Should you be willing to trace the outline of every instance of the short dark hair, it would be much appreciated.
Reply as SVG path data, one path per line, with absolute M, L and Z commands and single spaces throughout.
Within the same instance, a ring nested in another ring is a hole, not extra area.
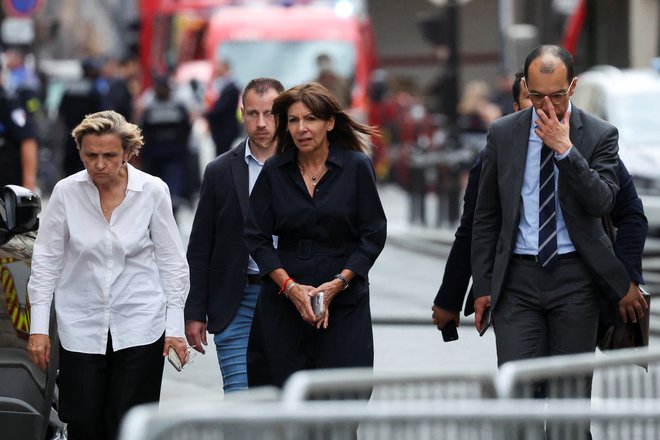
M 573 56 L 563 47 L 556 45 L 541 45 L 532 50 L 527 57 L 524 64 L 524 77 L 528 79 L 528 73 L 529 67 L 533 61 L 543 55 L 549 54 L 561 60 L 567 70 L 567 82 L 571 83 L 575 75 L 575 70 Z
M 512 86 L 512 94 L 513 100 L 516 104 L 520 105 L 519 99 L 521 87 L 521 81 L 523 77 L 523 71 L 519 71 L 515 73 L 514 80 Z
M 266 77 L 262 77 L 253 79 L 247 84 L 243 90 L 242 97 L 242 101 L 245 101 L 247 94 L 250 90 L 254 90 L 258 95 L 263 95 L 271 89 L 273 89 L 279 94 L 284 91 L 284 87 L 281 82 L 275 79 Z

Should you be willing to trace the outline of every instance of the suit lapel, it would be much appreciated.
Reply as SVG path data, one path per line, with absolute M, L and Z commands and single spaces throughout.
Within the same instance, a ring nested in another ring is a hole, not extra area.
M 511 195 L 515 198 L 512 203 L 513 213 L 512 218 L 517 218 L 519 213 L 520 205 L 517 201 L 520 197 L 524 176 L 524 172 L 526 163 L 532 114 L 532 109 L 525 111 L 519 112 L 519 116 L 516 120 L 512 136 L 512 143 L 508 153 L 512 168 L 512 187 Z
M 242 214 L 245 219 L 248 211 L 249 193 L 249 175 L 247 163 L 245 161 L 245 156 L 246 142 L 244 141 L 234 149 L 230 167 L 235 190 L 236 190 Z
M 571 115 L 570 120 L 570 132 L 569 136 L 572 143 L 582 154 L 582 147 L 583 131 L 582 129 L 583 125 L 581 120 L 580 113 L 577 108 L 573 106 Z

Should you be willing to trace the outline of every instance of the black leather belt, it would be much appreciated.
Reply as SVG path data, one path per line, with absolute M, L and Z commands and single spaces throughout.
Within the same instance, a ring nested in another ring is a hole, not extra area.
M 252 285 L 258 285 L 262 284 L 262 279 L 260 275 L 258 274 L 247 274 L 246 276 L 247 280 L 247 284 Z
M 512 258 L 515 259 L 527 261 L 533 261 L 538 263 L 538 255 L 518 254 L 512 254 Z M 579 254 L 575 251 L 567 253 L 558 255 L 559 260 L 579 258 Z

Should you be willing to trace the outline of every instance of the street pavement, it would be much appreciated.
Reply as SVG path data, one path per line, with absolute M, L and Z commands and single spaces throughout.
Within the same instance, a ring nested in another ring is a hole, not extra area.
M 488 332 L 480 338 L 473 326 L 473 320 L 462 318 L 462 324 L 459 328 L 459 340 L 448 343 L 443 342 L 441 334 L 431 322 L 431 305 L 441 281 L 446 257 L 452 242 L 455 228 L 439 228 L 408 224 L 408 200 L 405 192 L 395 185 L 383 184 L 379 190 L 388 221 L 388 238 L 385 248 L 370 273 L 372 317 L 374 321 L 375 371 L 415 371 L 449 367 L 459 369 L 481 364 L 496 371 L 496 361 L 493 332 Z M 222 395 L 222 380 L 211 335 L 208 336 L 209 344 L 205 355 L 197 354 L 190 365 L 181 372 L 176 372 L 170 365 L 165 366 L 161 400 L 166 401 L 193 397 L 216 397 Z M 183 210 L 179 215 L 178 220 L 183 239 L 187 244 L 193 213 L 189 210 Z M 428 196 L 428 212 L 433 213 L 436 201 L 433 196 Z M 429 218 L 428 224 L 435 225 L 435 219 Z

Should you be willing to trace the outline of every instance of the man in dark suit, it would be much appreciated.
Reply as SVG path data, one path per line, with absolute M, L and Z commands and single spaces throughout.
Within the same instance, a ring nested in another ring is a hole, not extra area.
M 595 349 L 601 295 L 606 294 L 616 298 L 622 319 L 634 321 L 643 314 L 646 304 L 637 289 L 631 289 L 625 267 L 614 255 L 612 244 L 603 229 L 601 218 L 611 211 L 619 189 L 615 171 L 618 161 L 618 134 L 615 127 L 572 106 L 569 100 L 577 81 L 571 55 L 561 47 L 549 45 L 535 48 L 525 60 L 523 84 L 534 107 L 504 117 L 494 122 L 489 131 L 484 157 L 474 218 L 471 252 L 474 286 L 476 328 L 481 331 L 481 317 L 491 306 L 499 364 L 512 360 L 550 355 L 589 352 Z
M 215 78 L 213 86 L 217 92 L 218 96 L 210 110 L 205 114 L 216 149 L 216 157 L 229 150 L 233 144 L 234 140 L 238 137 L 240 129 L 236 114 L 240 92 L 238 87 L 231 76 L 230 65 L 227 60 L 221 59 L 216 62 L 214 69 Z
M 472 240 L 472 226 L 482 164 L 483 150 L 470 170 L 464 197 L 463 213 L 445 268 L 443 279 L 432 306 L 434 323 L 440 331 L 452 320 L 457 326 L 461 323 L 459 316 L 472 273 L 470 259 L 470 248 Z M 620 160 L 616 169 L 616 173 L 620 188 L 616 198 L 615 204 L 610 216 L 617 231 L 614 249 L 617 256 L 625 266 L 630 280 L 630 289 L 637 289 L 639 284 L 644 284 L 642 273 L 642 257 L 648 226 L 641 200 L 637 194 L 632 178 Z M 524 87 L 521 87 L 522 72 L 517 72 L 512 87 L 513 107 L 516 112 L 533 106 Z M 471 290 L 465 305 L 465 317 L 474 312 L 474 298 Z M 599 324 L 599 329 L 603 330 L 606 322 Z
M 261 282 L 257 265 L 249 255 L 243 239 L 243 225 L 248 209 L 249 195 L 265 161 L 276 152 L 276 146 L 274 141 L 275 123 L 271 110 L 273 101 L 284 89 L 279 81 L 268 78 L 261 78 L 250 81 L 243 92 L 241 109 L 248 138 L 238 146 L 210 162 L 204 173 L 199 202 L 193 223 L 187 254 L 191 275 L 191 288 L 185 305 L 186 335 L 189 344 L 202 354 L 207 343 L 206 332 L 213 333 L 223 378 L 224 392 L 247 389 L 246 350 L 254 310 Z

